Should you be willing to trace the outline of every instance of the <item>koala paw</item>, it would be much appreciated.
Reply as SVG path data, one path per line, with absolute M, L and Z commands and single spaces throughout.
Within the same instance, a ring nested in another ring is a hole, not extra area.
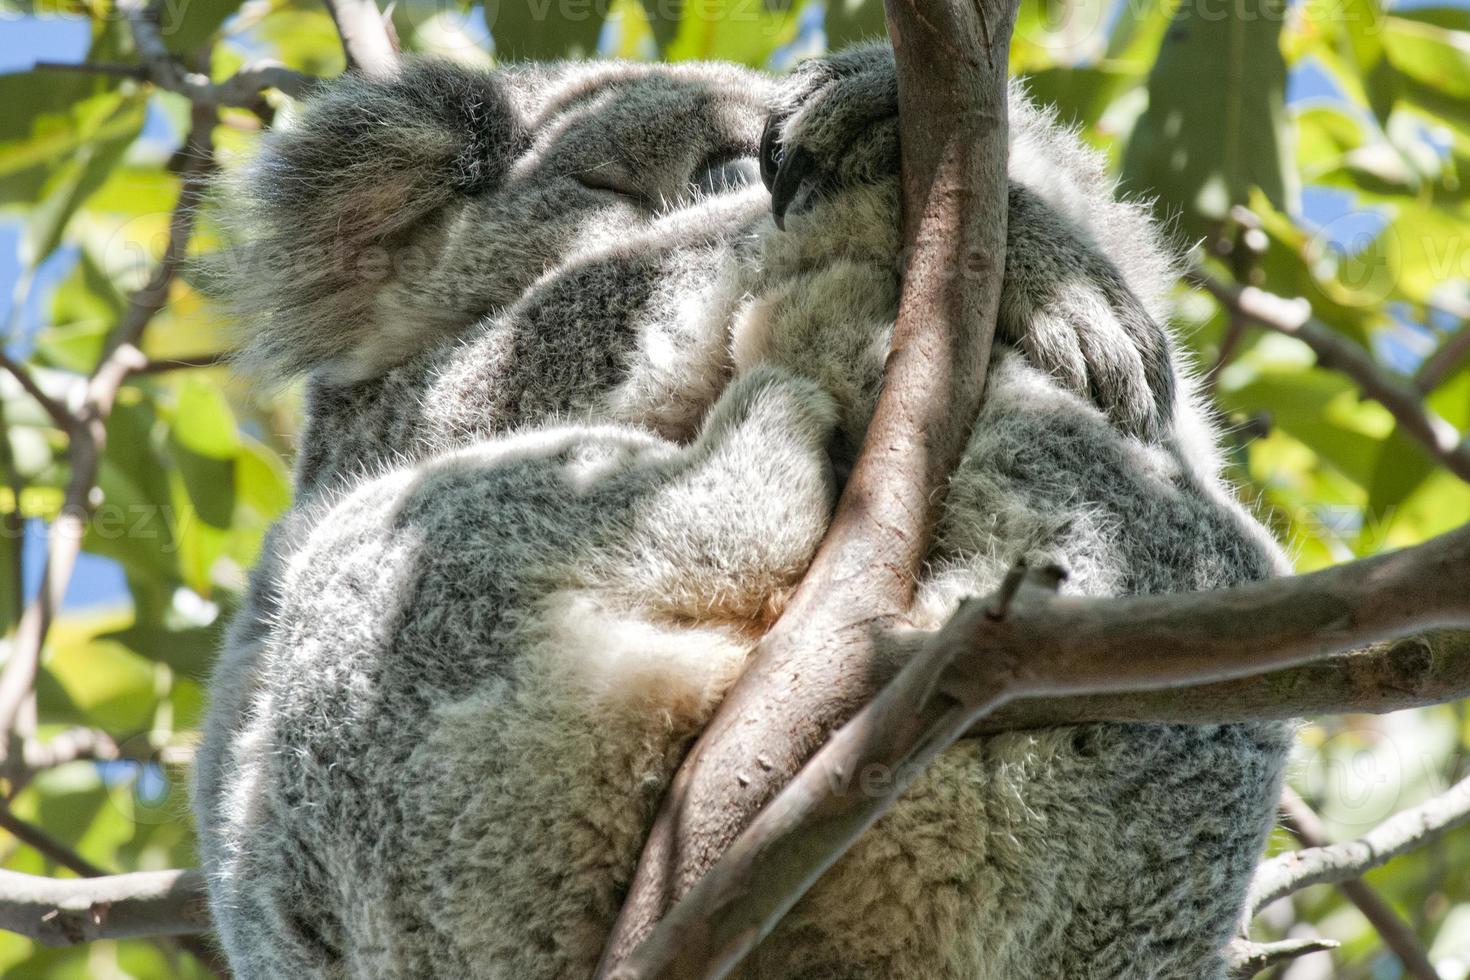
M 839 188 L 897 180 L 900 162 L 897 111 L 897 85 L 892 52 L 884 44 L 853 47 L 830 57 L 808 60 L 794 69 L 775 101 L 760 143 L 761 176 L 772 196 L 772 213 L 778 227 L 784 229 L 786 219 L 810 209 L 815 202 Z
M 1150 442 L 1166 438 L 1173 416 L 1176 384 L 1172 341 L 1166 329 L 1151 317 L 1111 261 L 1035 194 L 1013 182 L 1010 189 L 1006 272 L 1001 294 L 997 338 L 1020 351 L 1032 366 L 1046 373 L 1061 387 L 1091 402 L 1125 433 Z

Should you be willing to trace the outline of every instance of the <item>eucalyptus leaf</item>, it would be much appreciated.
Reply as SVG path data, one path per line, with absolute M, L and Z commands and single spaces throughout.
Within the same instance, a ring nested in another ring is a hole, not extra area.
M 1285 64 L 1280 51 L 1280 33 L 1285 14 L 1284 0 L 1240 0 L 1226 17 L 1215 6 L 1187 4 L 1179 8 L 1162 43 L 1148 82 L 1149 105 L 1134 129 L 1123 160 L 1124 188 L 1156 196 L 1162 209 L 1177 216 L 1189 236 L 1207 236 L 1233 206 L 1248 201 L 1253 188 L 1258 188 L 1276 208 L 1295 213 L 1297 194 L 1295 172 L 1290 166 L 1284 110 Z

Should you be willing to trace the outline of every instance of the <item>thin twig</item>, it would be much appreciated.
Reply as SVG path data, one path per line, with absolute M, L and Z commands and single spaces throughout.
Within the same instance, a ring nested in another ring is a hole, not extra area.
M 146 81 L 150 79 L 150 71 L 145 65 L 108 62 L 94 62 L 76 63 L 68 62 L 36 61 L 33 65 L 34 70 L 52 72 L 98 75 Z
M 146 80 L 158 87 L 184 96 L 197 106 L 210 108 L 237 107 L 258 111 L 269 110 L 262 102 L 262 91 L 274 88 L 294 98 L 301 98 L 311 90 L 318 80 L 287 67 L 278 61 L 263 59 L 247 63 L 226 80 L 214 84 L 207 75 L 188 70 L 168 49 L 159 27 L 159 7 L 144 0 L 120 0 L 118 7 L 128 21 L 141 63 L 135 66 L 112 63 L 59 64 L 52 62 L 38 62 L 35 66 L 38 70 L 87 72 Z
M 195 935 L 207 931 L 209 920 L 204 878 L 198 871 L 154 871 L 76 879 L 52 879 L 0 869 L 0 928 L 26 936 L 46 945 L 61 946 L 102 939 Z
M 20 841 L 53 862 L 84 877 L 96 877 L 105 875 L 105 871 L 89 861 L 65 844 L 56 840 L 42 830 L 17 817 L 6 807 L 0 805 L 0 827 Z
M 1303 341 L 1313 350 L 1322 366 L 1343 372 L 1354 380 L 1365 395 L 1379 402 L 1392 414 L 1404 431 L 1420 443 L 1450 471 L 1470 482 L 1470 442 L 1465 441 L 1457 430 L 1425 405 L 1422 393 L 1409 382 L 1385 372 L 1365 350 L 1314 316 L 1306 299 L 1287 299 L 1256 288 L 1226 284 L 1196 270 L 1188 275 L 1193 284 L 1211 293 L 1224 306 L 1267 328 Z
M 76 424 L 76 418 L 67 407 L 49 395 L 40 385 L 26 366 L 16 361 L 0 349 L 0 368 L 12 375 L 26 392 L 46 413 L 63 432 L 70 432 Z
M 1378 933 L 1384 944 L 1400 961 L 1406 973 L 1421 980 L 1440 980 L 1439 974 L 1430 961 L 1426 951 L 1413 930 L 1382 896 L 1361 878 L 1351 878 L 1338 883 L 1337 887 L 1359 910 Z M 1310 847 L 1324 847 L 1332 844 L 1327 828 L 1315 811 L 1288 786 L 1283 793 L 1284 826 L 1302 843 Z
M 1246 980 L 1274 966 L 1289 962 L 1307 954 L 1329 951 L 1338 948 L 1340 944 L 1335 941 L 1321 938 L 1294 938 L 1266 944 L 1254 943 L 1241 937 L 1231 942 L 1227 948 L 1228 975 L 1233 980 Z
M 1448 336 L 1439 347 L 1422 362 L 1415 374 L 1414 383 L 1419 392 L 1427 394 L 1440 386 L 1470 354 L 1470 322 L 1462 321 L 1457 330 Z
M 39 772 L 77 761 L 111 761 L 121 758 L 122 754 L 117 744 L 107 733 L 95 728 L 78 727 L 66 730 L 44 741 L 28 739 L 22 754 L 27 772 Z
M 1424 803 L 1394 815 L 1356 840 L 1325 846 L 1308 848 L 1280 855 L 1262 864 L 1252 881 L 1248 906 L 1252 914 L 1280 898 L 1316 884 L 1336 884 L 1355 878 L 1401 854 L 1430 843 L 1470 820 L 1470 777 Z

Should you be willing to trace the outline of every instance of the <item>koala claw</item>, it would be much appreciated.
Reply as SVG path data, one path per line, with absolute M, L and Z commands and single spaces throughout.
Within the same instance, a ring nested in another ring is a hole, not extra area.
M 767 182 L 767 187 L 771 194 L 772 215 L 777 228 L 784 231 L 787 214 L 798 215 L 808 210 L 817 196 L 819 181 L 816 157 L 804 147 L 795 147 L 789 153 L 781 152 L 780 162 L 774 174 Z M 768 126 L 768 132 L 774 127 Z
M 772 213 L 777 227 L 784 230 L 786 219 L 811 209 L 823 197 L 849 187 L 898 179 L 897 93 L 891 55 L 886 49 L 864 45 L 831 57 L 805 62 L 793 75 L 766 122 L 760 145 L 760 162 L 763 181 L 772 195 Z

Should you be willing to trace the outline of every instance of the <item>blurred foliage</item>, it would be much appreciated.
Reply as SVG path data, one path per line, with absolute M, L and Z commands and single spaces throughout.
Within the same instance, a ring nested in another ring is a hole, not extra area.
M 1203 241 L 1228 275 L 1309 300 L 1323 320 L 1375 353 L 1387 370 L 1409 374 L 1470 316 L 1470 187 L 1470 9 L 1387 9 L 1377 0 L 1247 0 L 1158 5 L 1138 0 L 1023 0 L 1012 68 L 1114 163 L 1128 191 L 1155 196 L 1185 245 Z M 288 469 L 299 412 L 297 393 L 252 390 L 219 367 L 140 375 L 125 387 L 109 422 L 99 506 L 83 548 L 121 568 L 127 593 L 68 607 L 49 636 L 37 694 L 40 738 L 77 725 L 107 730 L 136 762 L 70 764 L 40 773 L 10 799 L 13 811 L 108 870 L 165 868 L 195 863 L 183 785 L 214 648 L 267 526 L 289 503 Z M 179 182 L 175 154 L 189 115 L 185 100 L 126 78 L 39 70 L 0 76 L 0 219 L 16 228 L 19 269 L 7 320 L 8 352 L 26 362 L 45 389 L 63 400 L 97 360 L 109 331 L 161 252 Z M 1202 367 L 1231 352 L 1213 384 L 1231 429 L 1226 455 L 1242 493 L 1273 526 L 1304 570 L 1419 541 L 1470 518 L 1470 490 L 1396 429 L 1393 418 L 1291 338 L 1234 328 L 1209 299 L 1180 290 L 1179 324 Z M 484 6 L 405 0 L 391 9 L 402 46 L 488 66 L 498 57 L 722 58 L 773 68 L 883 31 L 880 0 L 488 0 Z M 1306 727 L 1294 781 L 1340 835 L 1354 834 L 1464 773 L 1470 721 L 1458 705 L 1378 719 L 1330 719 Z M 218 79 L 262 56 L 318 76 L 340 72 L 344 61 L 327 12 L 306 0 L 173 0 L 162 7 L 169 49 Z M 1470 834 L 1459 834 L 1370 876 L 1425 939 L 1446 977 L 1470 976 Z M 0 510 L 21 514 L 32 533 L 57 511 L 67 473 L 65 436 L 7 374 L 0 395 L 13 471 L 0 483 Z M 0 934 L 0 974 L 17 978 L 198 977 L 206 971 L 170 945 L 130 940 L 52 951 Z M 1315 929 L 1345 943 L 1333 966 L 1301 964 L 1291 976 L 1394 977 L 1402 974 L 1358 913 L 1333 890 L 1317 888 L 1264 916 L 1262 934 Z M 135 60 L 125 22 L 107 0 L 0 0 L 0 44 L 23 44 L 28 23 L 60 17 L 88 25 L 91 62 Z M 145 353 L 159 361 L 223 349 L 229 330 L 185 277 L 144 336 Z M 20 596 L 20 541 L 36 565 L 43 539 L 0 535 L 0 619 L 11 628 Z M 1470 362 L 1463 358 L 1427 394 L 1430 406 L 1458 429 L 1470 429 Z M 251 113 L 225 111 L 215 136 L 222 167 L 249 154 L 263 123 Z M 0 834 L 4 867 L 38 873 L 69 872 Z M 1288 79 L 1310 94 L 1288 100 Z M 211 247 L 207 220 L 195 247 Z

